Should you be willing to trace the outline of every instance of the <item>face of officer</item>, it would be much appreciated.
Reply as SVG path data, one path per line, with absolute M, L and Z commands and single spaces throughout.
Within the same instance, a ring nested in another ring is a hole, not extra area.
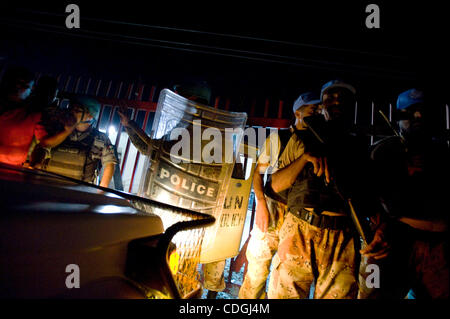
M 19 102 L 23 101 L 29 97 L 32 91 L 32 88 L 34 84 L 33 80 L 29 81 L 22 79 L 17 79 L 16 84 L 8 95 L 8 99 L 15 102 Z
M 399 110 L 398 117 L 399 118 L 398 123 L 399 128 L 401 136 L 408 136 L 412 134 L 418 134 L 422 133 L 425 129 L 425 119 L 424 114 L 425 116 L 424 108 L 422 104 L 416 104 L 412 105 L 405 109 Z
M 93 117 L 89 112 L 87 109 L 82 106 L 78 105 L 74 105 L 73 109 L 73 113 L 76 118 L 78 123 L 76 127 L 76 130 L 82 132 L 88 130 L 93 123 L 94 118 Z
M 344 88 L 333 88 L 328 90 L 323 94 L 322 109 L 322 113 L 327 121 L 331 120 L 336 121 L 343 122 L 351 124 L 354 107 L 355 99 L 353 94 L 348 90 Z
M 295 125 L 297 129 L 302 130 L 308 129 L 307 128 L 307 126 L 304 120 L 304 118 L 316 114 L 316 113 L 318 109 L 318 105 L 316 104 L 307 104 L 309 105 L 304 105 L 295 111 L 296 123 Z

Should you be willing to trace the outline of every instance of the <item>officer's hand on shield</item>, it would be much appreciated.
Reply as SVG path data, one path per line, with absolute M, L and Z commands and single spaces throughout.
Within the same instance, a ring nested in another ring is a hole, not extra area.
M 369 258 L 373 258 L 377 260 L 382 259 L 388 256 L 390 250 L 390 246 L 385 239 L 386 229 L 387 223 L 383 223 L 376 229 L 373 240 L 367 246 L 360 250 L 361 254 Z
M 257 200 L 256 207 L 255 218 L 255 222 L 258 228 L 263 232 L 267 232 L 268 228 L 269 220 L 269 213 L 268 209 L 267 204 L 264 198 L 263 199 Z
M 313 164 L 314 170 L 314 174 L 315 174 L 319 177 L 323 175 L 325 175 L 326 182 L 329 183 L 331 179 L 331 176 L 328 167 L 327 158 L 325 157 L 316 157 L 312 155 L 309 153 L 304 153 L 302 157 L 303 160 L 307 162 L 311 162 Z

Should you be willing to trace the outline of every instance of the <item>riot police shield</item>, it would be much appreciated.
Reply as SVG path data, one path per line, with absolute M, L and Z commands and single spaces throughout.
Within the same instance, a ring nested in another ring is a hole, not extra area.
M 222 211 L 234 164 L 240 145 L 247 117 L 246 113 L 230 112 L 213 108 L 185 98 L 167 89 L 161 91 L 151 133 L 152 142 L 150 155 L 146 159 L 138 193 L 139 196 L 213 216 L 217 220 L 211 227 L 216 225 Z M 169 259 L 170 265 L 182 295 L 190 294 L 195 287 L 195 276 L 198 275 L 197 266 L 200 261 L 200 253 L 212 248 L 214 233 L 205 237 L 205 228 L 180 232 L 172 240 L 176 248 Z M 192 217 L 152 210 L 162 218 L 165 229 L 181 220 L 187 220 Z
M 205 240 L 202 248 L 200 262 L 205 263 L 218 261 L 234 257 L 239 254 L 239 251 L 248 210 L 251 189 L 256 163 L 256 148 L 245 144 L 241 144 L 237 159 L 235 163 L 229 185 L 226 191 L 226 196 L 223 205 L 216 210 L 216 222 L 211 226 L 206 229 Z
M 187 99 L 167 89 L 161 91 L 155 116 L 151 137 L 154 142 L 152 146 L 152 153 L 147 159 L 139 189 L 139 195 L 154 200 L 169 203 L 176 206 L 214 215 L 215 208 L 223 203 L 236 156 L 236 149 L 243 135 L 243 130 L 247 117 L 246 113 L 230 112 L 213 108 Z M 228 154 L 230 149 L 233 154 Z M 215 152 L 212 156 L 210 151 Z

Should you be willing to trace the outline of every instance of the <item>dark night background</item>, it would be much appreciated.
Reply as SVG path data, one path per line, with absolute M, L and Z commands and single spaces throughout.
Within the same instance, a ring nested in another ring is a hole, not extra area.
M 312 90 L 318 91 L 325 82 L 337 78 L 344 79 L 356 86 L 361 126 L 369 126 L 371 101 L 384 110 L 391 103 L 395 106 L 398 94 L 413 87 L 425 90 L 436 128 L 441 134 L 445 127 L 444 104 L 449 104 L 448 55 L 447 44 L 449 35 L 448 14 L 442 3 L 436 4 L 429 1 L 275 1 L 211 1 L 207 2 L 187 1 L 180 3 L 173 1 L 95 1 L 79 0 L 44 2 L 4 1 L 0 2 L 0 73 L 9 65 L 23 65 L 38 73 L 99 79 L 105 83 L 111 80 L 138 83 L 156 87 L 155 103 L 161 89 L 191 78 L 206 80 L 212 88 L 213 97 L 222 97 L 221 101 L 230 100 L 230 110 L 249 112 L 252 101 L 257 100 L 254 117 L 263 117 L 266 98 L 270 101 L 269 118 L 277 119 L 278 101 L 284 100 L 283 119 L 292 117 L 292 104 L 299 94 Z M 79 5 L 81 13 L 81 29 L 67 29 L 65 7 L 71 3 Z M 371 3 L 380 5 L 381 29 L 366 29 L 366 6 Z M 386 308 L 371 306 L 370 311 Z M 378 118 L 374 126 L 383 122 Z
M 147 1 L 137 2 L 128 1 L 114 2 L 62 1 L 51 3 L 38 1 L 30 4 L 22 2 L 2 4 L 0 23 L 0 65 L 22 64 L 37 72 L 78 75 L 112 80 L 135 81 L 158 86 L 158 91 L 186 78 L 205 78 L 213 88 L 213 96 L 229 97 L 231 101 L 230 111 L 248 110 L 249 99 L 278 101 L 284 100 L 287 106 L 283 110 L 283 116 L 289 118 L 293 100 L 301 93 L 308 90 L 320 90 L 321 85 L 331 79 L 338 77 L 349 80 L 357 89 L 360 100 L 372 100 L 378 103 L 394 103 L 399 93 L 414 86 L 425 89 L 435 105 L 448 103 L 445 82 L 444 43 L 448 28 L 443 17 L 446 11 L 437 5 L 426 4 L 422 2 L 389 3 L 385 1 L 374 2 L 380 6 L 381 29 L 367 29 L 365 8 L 371 1 L 347 2 L 260 2 L 220 2 L 199 3 L 193 1 L 184 3 Z M 65 24 L 65 6 L 70 3 L 79 4 L 81 14 L 81 29 L 66 29 Z M 276 117 L 276 107 L 270 107 L 269 117 Z M 254 115 L 261 116 L 261 106 Z

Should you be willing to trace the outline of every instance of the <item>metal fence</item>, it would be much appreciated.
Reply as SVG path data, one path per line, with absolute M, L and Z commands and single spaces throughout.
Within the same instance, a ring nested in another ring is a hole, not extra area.
M 154 85 L 147 85 L 139 82 L 107 81 L 79 76 L 75 77 L 70 75 L 56 75 L 60 91 L 70 93 L 91 95 L 97 97 L 101 104 L 101 110 L 97 124 L 99 130 L 107 134 L 116 147 L 120 160 L 120 173 L 123 183 L 123 190 L 133 193 L 137 192 L 137 184 L 140 179 L 143 161 L 140 154 L 132 144 L 120 123 L 120 119 L 117 113 L 119 103 L 127 106 L 131 117 L 149 134 L 151 130 L 159 92 L 165 87 Z M 354 112 L 354 125 L 362 130 L 368 137 L 368 142 L 372 144 L 384 136 L 392 134 L 378 111 L 382 111 L 390 121 L 396 105 L 392 102 L 376 104 L 371 100 L 356 102 Z M 290 104 L 282 100 L 248 98 L 249 105 L 245 108 L 249 115 L 247 125 L 257 127 L 272 127 L 279 128 L 288 126 L 291 120 L 286 115 L 286 108 L 290 111 Z M 449 108 L 446 104 L 439 112 L 437 118 L 441 119 L 437 125 L 441 127 L 443 131 L 449 131 Z M 232 104 L 231 98 L 216 96 L 213 97 L 214 107 L 229 110 Z M 38 79 L 42 74 L 37 74 Z

